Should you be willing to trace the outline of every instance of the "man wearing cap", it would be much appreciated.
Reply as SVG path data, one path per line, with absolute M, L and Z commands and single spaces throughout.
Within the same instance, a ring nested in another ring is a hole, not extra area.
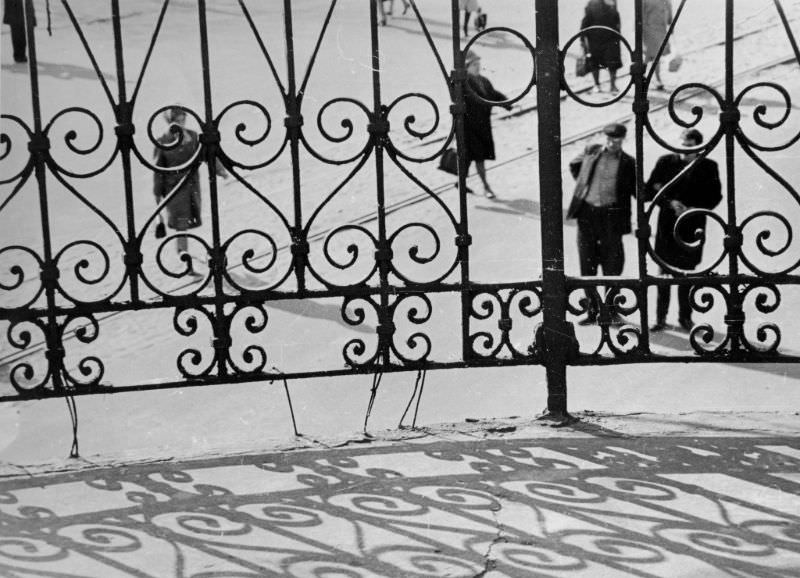
M 655 202 L 659 209 L 654 250 L 661 263 L 662 274 L 682 275 L 683 271 L 694 269 L 700 264 L 705 236 L 706 215 L 698 210 L 681 216 L 692 209 L 713 210 L 722 199 L 720 178 L 717 162 L 699 155 L 698 147 L 703 143 L 703 135 L 696 129 L 689 129 L 682 133 L 682 146 L 685 150 L 679 154 L 668 154 L 659 158 L 645 186 L 646 200 Z M 652 332 L 664 330 L 671 296 L 671 285 L 660 285 L 657 293 L 656 322 L 651 328 Z M 691 285 L 681 284 L 678 288 L 679 326 L 688 332 L 692 328 L 690 296 Z
M 631 199 L 636 192 L 635 160 L 621 149 L 627 130 L 623 124 L 613 123 L 605 126 L 606 145 L 592 144 L 570 163 L 570 170 L 576 182 L 572 200 L 567 213 L 567 219 L 578 219 L 578 246 L 581 276 L 596 276 L 600 267 L 604 276 L 616 276 L 622 273 L 624 265 L 623 235 L 631 232 Z M 599 311 L 600 295 L 595 287 L 585 289 L 588 302 L 587 317 L 578 323 L 587 326 L 596 322 Z

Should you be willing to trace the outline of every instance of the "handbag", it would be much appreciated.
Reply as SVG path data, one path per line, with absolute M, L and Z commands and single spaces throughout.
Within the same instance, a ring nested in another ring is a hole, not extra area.
M 576 77 L 583 77 L 589 73 L 589 67 L 586 55 L 582 54 L 576 58 L 575 73 Z
M 479 32 L 483 31 L 487 25 L 487 17 L 486 13 L 481 11 L 476 15 L 474 23 L 475 31 Z
M 159 221 L 156 226 L 155 229 L 155 237 L 156 239 L 160 239 L 166 237 L 166 227 L 164 222 L 163 221 Z
M 683 61 L 683 57 L 679 54 L 675 54 L 668 62 L 668 72 L 677 72 L 681 66 Z
M 441 155 L 438 169 L 453 175 L 458 175 L 458 156 L 456 150 L 453 148 L 448 148 Z

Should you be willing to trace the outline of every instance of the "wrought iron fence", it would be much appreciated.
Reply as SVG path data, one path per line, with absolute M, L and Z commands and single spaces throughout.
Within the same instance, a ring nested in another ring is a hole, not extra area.
M 558 1 L 537 0 L 528 7 L 535 18 L 535 47 L 527 32 L 499 25 L 463 39 L 457 2 L 452 0 L 446 30 L 452 38 L 449 55 L 441 52 L 420 5 L 410 0 L 412 19 L 427 45 L 449 103 L 423 92 L 406 92 L 389 101 L 383 93 L 381 9 L 375 0 L 362 2 L 369 19 L 370 101 L 331 94 L 313 108 L 307 100 L 309 80 L 341 3 L 330 1 L 312 50 L 301 60 L 294 44 L 297 2 L 283 0 L 283 64 L 244 0 L 230 6 L 230 14 L 245 22 L 278 95 L 268 106 L 259 94 L 220 105 L 215 98 L 215 68 L 210 47 L 217 41 L 209 25 L 210 6 L 198 0 L 192 16 L 198 26 L 202 100 L 196 109 L 170 94 L 145 111 L 139 100 L 172 3 L 163 0 L 136 69 L 128 57 L 132 41 L 123 37 L 119 0 L 109 0 L 114 74 L 68 0 L 61 2 L 113 115 L 108 123 L 89 105 L 50 110 L 59 97 L 42 84 L 32 0 L 26 0 L 31 117 L 3 110 L 1 217 L 25 194 L 37 200 L 39 245 L 12 243 L 3 246 L 0 319 L 6 323 L 4 358 L 12 388 L 1 400 L 23 399 L 284 378 L 468 367 L 537 364 L 547 368 L 550 413 L 567 415 L 567 366 L 654 362 L 742 361 L 799 362 L 799 354 L 781 350 L 781 328 L 771 321 L 748 332 L 748 322 L 780 310 L 782 290 L 799 282 L 792 212 L 764 209 L 742 216 L 737 205 L 736 161 L 743 152 L 786 196 L 789 205 L 800 204 L 796 186 L 770 166 L 767 153 L 793 150 L 800 132 L 772 145 L 753 139 L 742 125 L 743 100 L 761 89 L 777 95 L 782 111 L 774 121 L 764 104 L 755 107 L 751 125 L 762 131 L 786 130 L 792 117 L 791 92 L 779 82 L 756 80 L 742 89 L 734 86 L 734 1 L 726 2 L 724 22 L 724 76 L 721 88 L 689 78 L 658 101 L 653 99 L 654 67 L 643 62 L 643 2 L 634 0 L 635 32 L 633 39 L 613 30 L 630 62 L 630 74 L 620 78 L 620 93 L 599 101 L 586 95 L 566 69 L 584 31 L 560 43 Z M 538 138 L 538 185 L 541 225 L 541 278 L 506 283 L 478 283 L 471 274 L 471 236 L 464 120 L 466 98 L 482 98 L 469 89 L 465 55 L 493 35 L 507 35 L 530 57 L 529 79 L 506 104 L 521 103 L 535 93 Z M 565 274 L 562 163 L 562 107 L 576 104 L 602 109 L 623 103 L 629 113 L 637 162 L 635 208 L 636 274 L 619 277 L 579 277 Z M 710 119 L 698 105 L 687 115 L 676 108 L 682 98 L 704 96 L 719 110 L 712 133 L 698 150 L 701 159 L 718 149 L 723 151 L 724 210 L 693 209 L 723 231 L 720 251 L 697 269 L 685 270 L 669 264 L 656 252 L 652 234 L 657 203 L 646 198 L 643 160 L 646 140 L 676 154 L 686 150 L 659 133 L 650 118 L 655 108 L 665 110 L 675 127 L 690 128 Z M 170 312 L 175 334 L 191 339 L 209 327 L 211 342 L 207 348 L 187 347 L 176 356 L 180 378 L 115 387 L 104 382 L 103 323 L 109 316 L 149 310 Z M 270 312 L 288 300 L 335 299 L 344 324 L 375 327 L 348 340 L 335 367 L 282 372 L 270 364 L 271 353 L 259 339 L 270 332 Z M 690 329 L 687 351 L 666 353 L 651 348 L 649 287 L 690 286 L 691 307 L 698 315 L 722 307 L 722 325 L 701 322 Z M 207 236 L 187 230 L 188 221 L 153 245 L 153 233 L 187 187 L 201 187 L 206 188 Z M 321 228 L 321 213 L 346 194 L 349 182 L 366 173 L 373 179 L 370 224 L 348 217 Z M 430 225 L 414 211 L 409 218 L 391 219 L 389 168 L 417 187 L 417 197 L 442 214 L 446 227 Z M 226 222 L 224 175 L 272 215 L 263 225 Z M 453 145 L 459 151 L 457 196 L 448 201 L 423 175 Z M 286 208 L 246 175 L 286 162 L 291 199 Z M 108 245 L 81 223 L 60 222 L 58 194 L 80 204 L 114 242 Z M 343 171 L 320 197 L 311 197 L 302 176 L 311 161 Z M 595 330 L 590 334 L 575 330 L 573 322 L 591 306 L 582 296 L 585 288 L 604 289 Z M 81 185 L 99 177 L 114 181 L 106 191 L 124 211 L 105 211 Z M 140 172 L 168 184 L 156 207 L 148 208 L 136 188 Z M 774 0 L 776 21 L 799 63 L 800 53 L 780 1 Z M 172 119 L 181 110 L 191 130 L 157 131 L 165 112 Z M 687 1 L 681 0 L 655 62 L 661 61 Z M 432 355 L 436 339 L 450 342 L 456 334 L 456 353 L 445 358 Z M 440 296 L 457 309 L 447 320 L 433 319 Z M 538 325 L 523 345 L 511 333 L 530 321 Z M 69 348 L 87 345 L 96 352 L 67 363 Z M 410 152 L 408 138 L 433 143 L 423 155 Z M 257 149 L 270 141 L 272 150 L 238 158 L 235 150 Z M 81 158 L 104 152 L 105 160 L 88 170 Z M 763 267 L 750 251 L 781 262 L 778 268 Z M 349 106 L 334 131 L 327 118 Z M 400 113 L 412 100 L 424 115 Z M 237 268 L 260 282 L 253 286 L 232 271 Z M 80 117 L 74 129 L 58 129 L 69 117 Z M 191 247 L 195 254 L 172 256 L 172 250 Z M 259 129 L 236 117 L 244 109 Z M 63 152 L 80 160 L 73 166 L 64 163 Z M 54 229 L 66 226 L 69 232 L 55 239 Z M 198 276 L 198 257 L 207 262 Z M 653 274 L 655 262 L 666 274 Z

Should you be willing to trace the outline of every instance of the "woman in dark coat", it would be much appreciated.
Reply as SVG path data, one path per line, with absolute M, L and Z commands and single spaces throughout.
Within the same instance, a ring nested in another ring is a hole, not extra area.
M 659 158 L 645 187 L 647 198 L 651 200 L 669 183 L 657 201 L 659 209 L 654 252 L 669 266 L 688 271 L 697 267 L 701 262 L 706 220 L 706 216 L 701 213 L 688 215 L 678 222 L 679 217 L 688 210 L 696 208 L 710 210 L 717 206 L 722 198 L 718 164 L 709 158 L 699 158 L 696 152 L 679 154 L 668 154 Z M 691 329 L 691 307 L 689 301 L 690 285 L 680 285 L 678 289 L 679 323 L 686 330 Z M 671 286 L 658 286 L 657 321 L 652 330 L 665 329 L 670 297 Z M 703 142 L 703 135 L 696 129 L 684 131 L 683 146 L 688 148 L 697 147 Z M 689 170 L 674 182 L 669 182 L 690 164 Z
M 496 198 L 487 181 L 484 160 L 495 160 L 495 153 L 491 122 L 491 107 L 496 106 L 502 106 L 508 109 L 510 105 L 483 102 L 480 98 L 491 101 L 504 101 L 508 98 L 502 93 L 496 90 L 488 79 L 480 74 L 480 57 L 470 49 L 466 54 L 465 62 L 467 70 L 467 83 L 468 87 L 465 91 L 465 113 L 464 122 L 465 148 L 468 170 L 471 163 L 475 161 L 478 174 L 483 184 L 485 195 L 489 198 Z M 467 192 L 473 192 L 468 187 Z
M 596 92 L 603 92 L 599 80 L 599 69 L 604 67 L 608 70 L 610 78 L 610 93 L 617 93 L 616 78 L 616 72 L 621 66 L 620 41 L 617 35 L 607 30 L 596 29 L 585 32 L 581 37 L 581 43 L 587 59 L 593 78 Z M 585 8 L 585 14 L 580 26 L 582 30 L 594 26 L 601 26 L 620 31 L 620 17 L 616 7 L 616 0 L 590 0 Z

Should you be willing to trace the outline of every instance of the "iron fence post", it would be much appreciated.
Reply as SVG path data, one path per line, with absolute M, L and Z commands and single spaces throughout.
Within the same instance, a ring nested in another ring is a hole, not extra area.
M 546 417 L 562 420 L 570 420 L 567 410 L 567 364 L 575 346 L 574 327 L 566 321 L 567 289 L 564 267 L 562 203 L 560 108 L 560 93 L 562 78 L 562 67 L 559 43 L 557 0 L 536 0 L 536 78 L 537 88 L 539 155 L 539 174 L 541 217 L 543 304 L 543 323 L 536 337 L 545 365 L 548 391 Z

